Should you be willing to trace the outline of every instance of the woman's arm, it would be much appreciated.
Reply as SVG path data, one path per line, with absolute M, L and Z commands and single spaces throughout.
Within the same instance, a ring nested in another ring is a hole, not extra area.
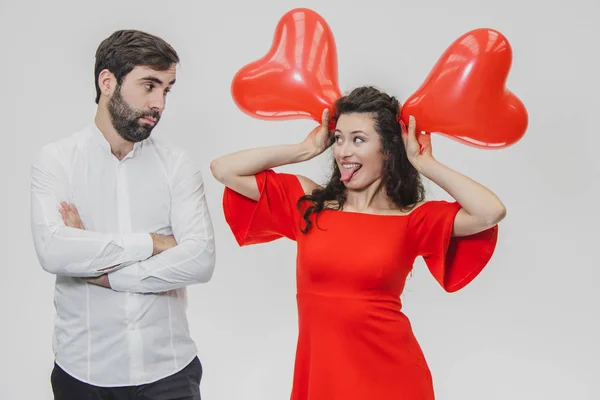
M 431 147 L 431 140 L 429 135 L 422 135 L 418 140 L 416 136 L 414 117 L 410 116 L 408 131 L 403 133 L 408 157 L 417 171 L 432 181 L 451 195 L 462 207 L 455 218 L 453 236 L 468 236 L 489 229 L 501 221 L 506 216 L 506 208 L 499 198 L 490 190 L 484 186 L 440 163 L 432 156 Z
M 210 166 L 213 176 L 220 182 L 231 189 L 253 200 L 258 200 L 259 194 L 254 175 L 265 170 L 284 165 L 307 161 L 322 153 L 331 143 L 328 130 L 329 112 L 326 108 L 323 113 L 322 124 L 311 131 L 303 142 L 296 144 L 288 144 L 248 149 L 223 156 L 212 161 Z M 308 178 L 298 176 L 305 192 L 310 192 L 317 185 Z

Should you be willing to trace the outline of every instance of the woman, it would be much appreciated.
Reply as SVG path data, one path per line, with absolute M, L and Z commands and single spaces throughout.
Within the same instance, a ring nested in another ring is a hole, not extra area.
M 329 112 L 324 110 L 321 125 L 313 130 L 302 143 L 251 149 L 224 156 L 210 163 L 213 176 L 226 186 L 223 204 L 226 219 L 239 245 L 262 243 L 285 237 L 297 241 L 297 301 L 299 317 L 299 331 L 291 400 L 373 399 L 378 400 L 432 400 L 434 396 L 430 372 L 407 318 L 401 311 L 400 296 L 416 256 L 422 256 L 435 279 L 449 292 L 458 290 L 473 280 L 488 262 L 496 246 L 498 224 L 505 216 L 505 208 L 500 200 L 486 188 L 436 161 L 432 155 L 429 136 L 424 135 L 418 140 L 415 131 L 415 119 L 411 117 L 407 132 L 400 121 L 398 100 L 372 87 L 360 87 L 337 101 L 334 108 L 335 132 L 329 133 Z M 306 177 L 271 171 L 275 167 L 309 160 L 325 150 L 333 144 L 334 166 L 331 180 L 323 188 Z M 456 201 L 425 201 L 420 173 L 430 179 L 449 193 Z

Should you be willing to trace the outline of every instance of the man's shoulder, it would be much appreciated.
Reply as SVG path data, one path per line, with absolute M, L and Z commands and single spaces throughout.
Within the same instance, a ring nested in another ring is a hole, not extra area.
M 60 159 L 64 159 L 68 155 L 84 144 L 86 134 L 85 129 L 81 129 L 65 137 L 43 144 L 37 151 L 37 158 L 41 158 L 52 157 Z
M 158 137 L 151 137 L 147 139 L 150 145 L 154 147 L 158 151 L 175 157 L 179 157 L 187 153 L 183 146 L 178 145 L 164 138 Z
M 190 158 L 190 152 L 182 146 L 173 143 L 163 138 L 150 137 L 148 140 L 149 143 L 154 149 L 160 158 L 166 163 L 174 167 L 175 166 L 185 160 Z
M 195 171 L 200 169 L 199 161 L 196 156 L 193 155 L 191 151 L 181 146 L 175 144 L 163 138 L 149 138 L 148 141 L 151 145 L 160 159 L 168 169 L 176 175 L 180 173 L 185 173 L 191 170 Z

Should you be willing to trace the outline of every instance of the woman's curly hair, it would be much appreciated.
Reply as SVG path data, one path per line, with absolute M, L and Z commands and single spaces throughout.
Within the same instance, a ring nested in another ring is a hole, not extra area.
M 404 143 L 402 139 L 399 119 L 400 105 L 397 99 L 371 86 L 364 86 L 352 90 L 349 94 L 338 99 L 335 104 L 332 118 L 335 122 L 342 114 L 365 113 L 372 115 L 375 125 L 375 129 L 380 136 L 384 160 L 383 173 L 383 183 L 388 197 L 401 209 L 408 209 L 424 199 L 425 193 L 420 174 L 408 160 Z M 330 181 L 321 189 L 316 189 L 310 194 L 305 195 L 299 199 L 298 206 L 302 213 L 306 225 L 301 232 L 306 233 L 311 229 L 312 223 L 310 219 L 312 214 L 318 215 L 324 208 L 342 210 L 346 199 L 346 188 L 341 179 L 341 173 L 334 159 Z M 331 201 L 335 206 L 327 205 Z

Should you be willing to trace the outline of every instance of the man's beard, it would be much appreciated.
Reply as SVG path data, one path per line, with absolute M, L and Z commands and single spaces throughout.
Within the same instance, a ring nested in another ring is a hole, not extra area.
M 108 110 L 112 124 L 115 129 L 122 138 L 130 142 L 139 142 L 147 139 L 150 135 L 152 130 L 158 123 L 160 119 L 160 115 L 158 111 L 150 110 L 144 112 L 133 108 L 126 103 L 121 94 L 121 87 L 119 85 L 108 103 Z M 139 121 L 144 117 L 150 117 L 155 119 L 155 124 L 146 124 Z

